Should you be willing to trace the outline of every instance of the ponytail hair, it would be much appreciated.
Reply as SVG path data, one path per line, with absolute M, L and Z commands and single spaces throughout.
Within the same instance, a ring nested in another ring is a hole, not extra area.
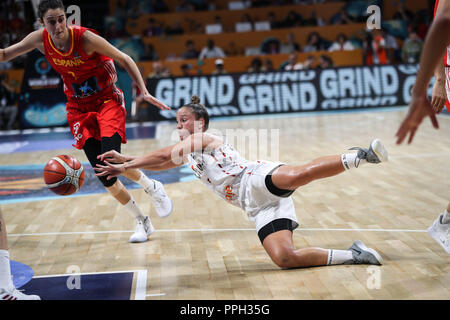
M 196 120 L 203 119 L 204 119 L 204 124 L 203 131 L 207 130 L 209 126 L 209 116 L 208 112 L 206 108 L 203 104 L 200 103 L 200 99 L 197 95 L 193 95 L 191 98 L 191 102 L 189 104 L 182 106 L 185 107 L 190 108 L 193 113 L 194 113 L 195 117 Z

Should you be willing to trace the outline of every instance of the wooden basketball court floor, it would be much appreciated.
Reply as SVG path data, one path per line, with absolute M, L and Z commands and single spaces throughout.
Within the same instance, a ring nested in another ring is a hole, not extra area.
M 133 289 L 140 287 L 140 294 L 131 294 L 130 299 L 237 299 L 242 300 L 263 299 L 450 299 L 450 256 L 425 232 L 450 201 L 450 115 L 439 116 L 440 130 L 434 130 L 426 118 L 411 145 L 396 146 L 394 134 L 405 113 L 405 108 L 398 109 L 316 114 L 212 120 L 211 128 L 223 131 L 228 129 L 267 130 L 269 138 L 278 128 L 278 156 L 269 153 L 266 159 L 300 164 L 324 155 L 339 154 L 354 146 L 367 147 L 373 138 L 381 138 L 390 153 L 390 162 L 379 165 L 365 165 L 332 178 L 316 181 L 297 190 L 293 195 L 300 226 L 294 233 L 294 242 L 298 248 L 311 246 L 346 250 L 357 238 L 376 249 L 384 259 L 384 266 L 352 265 L 281 270 L 271 262 L 260 243 L 252 224 L 241 210 L 221 200 L 197 180 L 166 184 L 165 189 L 174 202 L 174 210 L 170 217 L 162 219 L 157 216 L 146 194 L 139 188 L 130 192 L 145 213 L 149 213 L 156 231 L 145 244 L 129 244 L 128 239 L 134 229 L 134 222 L 130 215 L 106 193 L 76 197 L 60 197 L 56 199 L 1 204 L 7 228 L 11 258 L 33 267 L 35 277 L 66 274 L 75 270 L 83 274 L 138 270 L 143 272 L 133 280 Z M 70 154 L 86 162 L 83 152 L 69 149 L 4 154 L 0 156 L 2 165 L 41 164 L 57 154 Z M 130 140 L 123 148 L 124 153 L 138 155 L 169 145 L 176 125 L 165 123 L 157 128 L 157 139 Z M 258 158 L 246 148 L 240 152 L 254 160 Z

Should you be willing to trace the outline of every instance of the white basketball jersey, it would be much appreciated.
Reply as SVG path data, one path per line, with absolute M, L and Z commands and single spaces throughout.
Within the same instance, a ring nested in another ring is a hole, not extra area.
M 239 201 L 239 192 L 242 175 L 247 167 L 249 162 L 240 155 L 231 145 L 224 143 L 219 147 L 212 151 L 198 151 L 191 153 L 188 157 L 189 163 L 196 176 L 209 188 L 226 201 L 237 206 L 242 207 Z

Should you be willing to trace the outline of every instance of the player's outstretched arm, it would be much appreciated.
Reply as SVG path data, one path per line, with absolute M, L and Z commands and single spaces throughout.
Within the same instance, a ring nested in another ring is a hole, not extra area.
M 19 56 L 27 53 L 37 48 L 42 52 L 44 51 L 42 37 L 42 30 L 37 30 L 27 35 L 24 39 L 17 43 L 6 48 L 0 50 L 0 62 L 4 62 L 9 61 Z
M 83 44 L 85 52 L 89 55 L 95 52 L 109 57 L 118 62 L 121 66 L 125 68 L 133 80 L 137 85 L 141 91 L 144 99 L 145 100 L 163 110 L 170 110 L 170 108 L 165 104 L 151 95 L 146 88 L 145 83 L 137 66 L 133 59 L 128 55 L 119 50 L 115 47 L 111 45 L 108 41 L 92 32 L 86 31 L 83 35 Z
M 109 151 L 97 157 L 106 163 L 103 165 L 98 164 L 94 169 L 97 173 L 96 176 L 108 176 L 107 180 L 120 175 L 129 169 L 137 169 L 139 168 L 157 171 L 174 167 L 179 166 L 185 163 L 188 155 L 193 152 L 202 150 L 215 149 L 224 142 L 219 138 L 205 133 L 197 133 L 191 135 L 184 140 L 176 144 L 150 153 L 141 157 L 131 157 L 122 155 L 114 151 Z M 114 164 L 110 162 L 120 162 L 118 164 Z
M 441 61 L 442 54 L 447 46 L 450 42 L 450 1 L 446 1 L 441 9 L 437 14 L 435 19 L 432 24 L 425 41 L 424 47 L 421 54 L 420 65 L 415 84 L 412 91 L 412 96 L 409 109 L 407 114 L 396 134 L 397 138 L 397 144 L 401 144 L 405 138 L 409 135 L 408 143 L 411 143 L 418 128 L 425 117 L 429 116 L 434 127 L 437 128 L 439 127 L 433 108 L 427 97 L 427 90 L 428 84 L 437 66 Z

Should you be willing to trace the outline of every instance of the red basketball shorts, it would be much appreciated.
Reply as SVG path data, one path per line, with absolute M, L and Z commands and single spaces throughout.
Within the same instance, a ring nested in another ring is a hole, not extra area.
M 101 141 L 101 137 L 110 137 L 117 133 L 120 135 L 122 143 L 126 143 L 126 130 L 125 126 L 126 120 L 126 111 L 124 102 L 123 93 L 120 89 L 115 89 L 113 92 L 103 95 L 99 98 L 86 102 L 70 101 L 66 104 L 67 114 L 67 118 L 70 129 L 75 140 L 73 146 L 78 149 L 82 149 L 87 139 L 92 138 Z

